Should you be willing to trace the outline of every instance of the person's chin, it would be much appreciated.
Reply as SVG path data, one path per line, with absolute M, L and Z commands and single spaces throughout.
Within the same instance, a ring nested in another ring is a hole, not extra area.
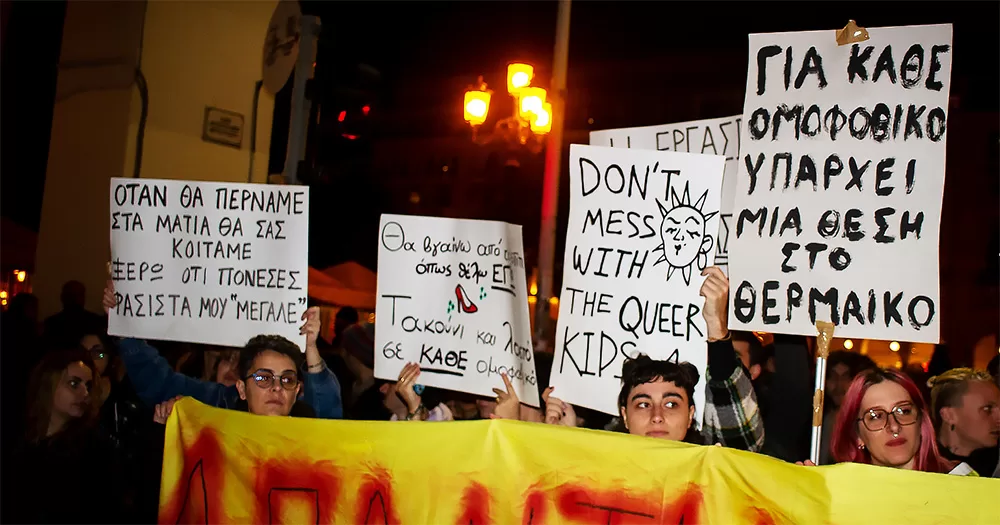
M 277 403 L 264 403 L 259 413 L 260 415 L 275 416 L 287 416 L 290 411 L 288 409 L 285 405 Z
M 916 452 L 915 450 L 910 450 L 909 447 L 902 446 L 900 447 L 888 447 L 884 452 L 887 460 L 886 462 L 888 465 L 901 466 L 909 462 L 914 456 Z

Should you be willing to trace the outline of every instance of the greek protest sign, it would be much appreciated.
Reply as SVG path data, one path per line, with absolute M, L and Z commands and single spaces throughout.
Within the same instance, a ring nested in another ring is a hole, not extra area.
M 564 263 L 563 282 L 551 382 L 561 400 L 615 415 L 623 361 L 640 353 L 659 359 L 692 362 L 704 377 L 706 362 L 706 331 L 702 310 L 705 298 L 700 297 L 701 270 L 713 264 L 724 162 L 723 156 L 577 145 L 570 146 L 570 206 Z M 703 414 L 704 384 L 696 389 L 697 413 Z
M 421 373 L 418 382 L 423 385 L 493 397 L 493 388 L 505 389 L 500 374 L 507 373 L 522 402 L 537 407 L 539 400 L 530 329 L 521 227 L 500 222 L 384 214 L 381 218 L 379 248 L 375 337 L 375 374 L 377 378 L 395 381 L 406 362 L 418 363 Z
M 118 303 L 109 316 L 109 334 L 117 336 L 235 346 L 242 346 L 257 334 L 278 334 L 304 347 L 305 338 L 298 333 L 307 304 L 308 206 L 308 187 L 120 178 L 112 178 L 110 187 L 111 209 L 111 274 Z
M 950 84 L 952 25 L 870 28 L 870 41 L 838 47 L 833 31 L 751 35 L 742 145 L 734 209 L 735 235 L 731 237 L 731 328 L 815 336 L 817 319 L 835 323 L 837 336 L 934 343 L 939 341 L 939 291 L 938 240 L 944 181 L 946 126 Z
M 742 115 L 653 126 L 591 131 L 590 136 L 590 145 L 666 151 L 676 151 L 725 156 L 725 172 L 723 177 L 719 227 L 715 252 L 715 264 L 728 274 L 728 242 L 731 230 L 732 210 L 734 201 Z

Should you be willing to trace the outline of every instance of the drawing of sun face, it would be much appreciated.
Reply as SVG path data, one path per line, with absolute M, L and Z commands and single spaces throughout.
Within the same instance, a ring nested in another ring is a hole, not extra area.
M 689 184 L 685 183 L 683 194 L 681 198 L 671 189 L 671 208 L 667 209 L 658 199 L 656 201 L 662 217 L 660 232 L 661 244 L 653 251 L 661 251 L 662 255 L 653 265 L 665 262 L 669 263 L 666 279 L 669 280 L 676 270 L 680 270 L 686 284 L 690 284 L 692 272 L 692 265 L 697 264 L 700 271 L 707 267 L 707 255 L 713 247 L 713 237 L 706 232 L 707 221 L 719 212 L 704 213 L 703 209 L 708 193 L 707 189 L 695 204 L 691 204 L 689 192 Z

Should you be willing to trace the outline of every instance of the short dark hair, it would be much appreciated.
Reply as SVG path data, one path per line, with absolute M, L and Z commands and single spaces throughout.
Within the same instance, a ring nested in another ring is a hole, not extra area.
M 837 350 L 829 353 L 827 360 L 827 370 L 831 371 L 835 365 L 840 364 L 846 365 L 852 378 L 865 371 L 878 368 L 872 359 L 865 355 L 843 350 Z
M 250 369 L 256 357 L 266 351 L 272 351 L 287 356 L 292 360 L 297 371 L 303 367 L 304 358 L 300 349 L 297 345 L 286 338 L 278 335 L 259 335 L 250 339 L 240 353 L 238 368 L 241 380 L 249 375 Z
M 688 397 L 689 406 L 694 406 L 694 395 L 695 387 L 701 377 L 695 366 L 687 362 L 680 363 L 664 360 L 654 360 L 646 355 L 640 355 L 633 359 L 628 359 L 623 363 L 622 374 L 622 387 L 618 401 L 619 408 L 625 407 L 628 401 L 628 397 L 632 389 L 640 385 L 653 382 L 659 379 L 665 382 L 672 382 L 680 388 L 684 389 Z
M 750 366 L 757 365 L 764 367 L 768 359 L 773 353 L 773 346 L 769 354 L 765 349 L 760 340 L 753 332 L 745 331 L 731 331 L 733 341 L 746 342 L 749 346 L 748 356 Z
M 347 324 L 353 324 L 359 322 L 359 315 L 356 309 L 349 306 L 345 306 L 340 308 L 335 315 L 335 320 L 339 320 L 346 321 Z

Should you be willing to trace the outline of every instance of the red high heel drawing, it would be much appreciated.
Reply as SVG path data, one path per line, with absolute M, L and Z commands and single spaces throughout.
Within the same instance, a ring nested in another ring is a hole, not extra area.
M 478 307 L 473 303 L 471 299 L 467 294 L 462 285 L 457 285 L 455 291 L 459 307 L 462 313 L 475 313 L 478 311 Z

